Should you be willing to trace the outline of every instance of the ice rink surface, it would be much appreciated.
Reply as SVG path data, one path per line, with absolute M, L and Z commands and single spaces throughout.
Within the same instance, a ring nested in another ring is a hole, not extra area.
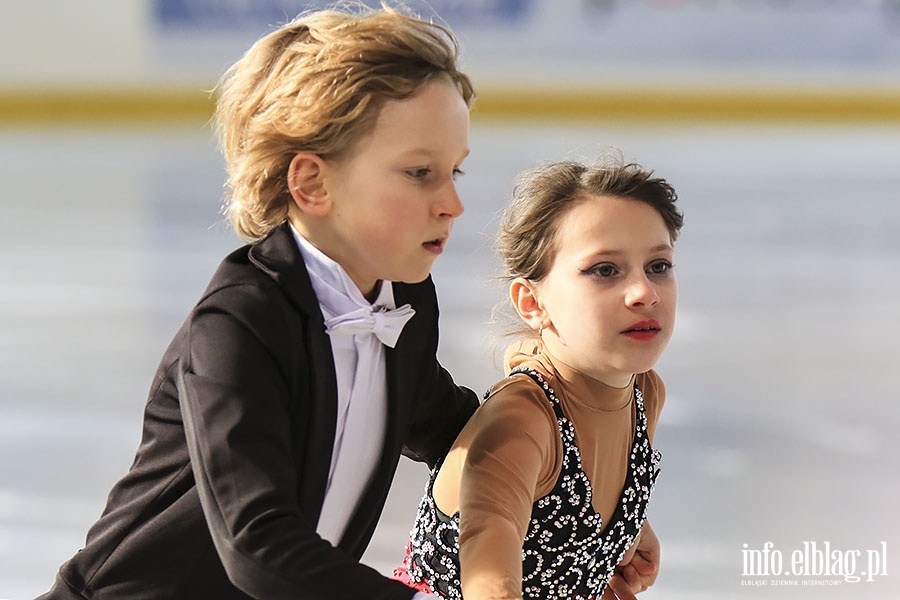
M 475 122 L 460 191 L 467 208 L 434 272 L 442 308 L 441 359 L 458 381 L 482 392 L 499 374 L 489 340 L 491 308 L 503 292 L 493 281 L 491 235 L 514 174 L 539 160 L 590 157 L 611 146 L 670 180 L 679 192 L 686 223 L 675 254 L 681 297 L 676 334 L 658 369 L 670 391 L 656 440 L 665 457 L 649 514 L 663 545 L 662 573 L 646 599 L 800 598 L 900 598 L 900 475 L 900 380 L 900 125 L 559 124 Z M 47 591 L 59 565 L 82 545 L 85 533 L 102 510 L 108 489 L 129 466 L 139 440 L 142 408 L 157 361 L 224 254 L 239 243 L 219 214 L 224 177 L 220 158 L 202 124 L 145 128 L 0 131 L 0 599 L 25 600 Z M 426 473 L 404 458 L 384 517 L 365 561 L 387 573 L 400 560 Z M 782 576 L 749 576 L 746 557 L 759 557 L 769 541 L 765 564 L 773 570 L 782 557 Z M 827 545 L 831 576 L 809 561 Z

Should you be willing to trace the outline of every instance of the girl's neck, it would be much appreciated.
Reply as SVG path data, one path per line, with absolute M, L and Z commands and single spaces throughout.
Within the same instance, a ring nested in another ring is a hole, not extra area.
M 560 357 L 560 353 L 553 351 L 547 341 L 542 338 L 539 347 L 539 351 L 549 356 L 552 362 L 560 365 L 570 372 L 579 374 L 580 376 L 592 379 L 611 388 L 619 389 L 623 389 L 630 386 L 634 379 L 634 373 L 628 373 L 616 371 L 610 372 L 603 372 L 580 368 L 568 362 Z

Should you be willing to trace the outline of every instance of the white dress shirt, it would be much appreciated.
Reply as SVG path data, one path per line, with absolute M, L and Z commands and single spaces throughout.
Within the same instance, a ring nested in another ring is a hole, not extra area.
M 381 455 L 386 425 L 387 398 L 384 347 L 372 332 L 364 332 L 353 335 L 330 335 L 334 358 L 338 398 L 337 425 L 326 493 L 317 531 L 323 538 L 337 546 L 367 486 Z M 292 227 L 322 311 L 325 321 L 370 305 L 341 266 L 315 247 Z M 395 308 L 390 282 L 384 282 L 375 303 Z
M 384 345 L 374 331 L 358 331 L 351 327 L 345 334 L 339 327 L 329 327 L 329 322 L 338 323 L 344 318 L 363 309 L 375 308 L 375 317 L 379 318 L 378 308 L 396 309 L 391 281 L 383 281 L 376 301 L 369 303 L 341 266 L 310 243 L 292 226 L 293 232 L 308 272 L 329 332 L 335 366 L 338 398 L 337 425 L 325 498 L 317 529 L 320 536 L 337 546 L 365 491 L 382 454 L 387 412 L 387 391 Z M 438 597 L 428 594 L 416 593 L 413 600 L 426 600 Z M 407 304 L 402 322 L 411 317 L 414 312 Z M 385 343 L 396 344 L 396 335 Z

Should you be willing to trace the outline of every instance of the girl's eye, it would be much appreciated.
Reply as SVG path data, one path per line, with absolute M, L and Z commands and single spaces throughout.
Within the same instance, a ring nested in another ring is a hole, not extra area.
M 462 170 L 458 168 L 454 168 L 453 170 L 453 174 L 452 175 L 454 180 L 455 180 L 459 177 L 465 174 Z
M 425 179 L 431 172 L 431 168 L 423 167 L 421 168 L 411 169 L 406 171 L 407 174 L 414 179 L 419 180 Z
M 668 273 L 673 267 L 672 263 L 666 260 L 661 260 L 650 264 L 647 269 L 648 273 L 655 275 L 660 275 Z

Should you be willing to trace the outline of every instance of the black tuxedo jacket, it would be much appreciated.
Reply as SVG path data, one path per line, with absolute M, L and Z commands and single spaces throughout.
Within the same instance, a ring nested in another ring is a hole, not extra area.
M 396 304 L 410 303 L 417 313 L 406 325 L 395 349 L 386 348 L 388 395 L 387 430 L 379 464 L 362 501 L 337 549 L 315 533 L 324 497 L 336 426 L 337 389 L 331 347 L 306 268 L 288 226 L 281 226 L 262 242 L 236 250 L 223 261 L 203 296 L 164 354 L 146 405 L 142 440 L 130 471 L 111 491 L 105 512 L 89 532 L 85 547 L 61 568 L 55 587 L 43 599 L 166 599 L 329 599 L 357 598 L 409 600 L 414 591 L 357 562 L 376 528 L 401 453 L 432 465 L 444 454 L 478 403 L 473 392 L 457 386 L 436 360 L 438 308 L 431 279 L 416 285 L 394 284 Z

